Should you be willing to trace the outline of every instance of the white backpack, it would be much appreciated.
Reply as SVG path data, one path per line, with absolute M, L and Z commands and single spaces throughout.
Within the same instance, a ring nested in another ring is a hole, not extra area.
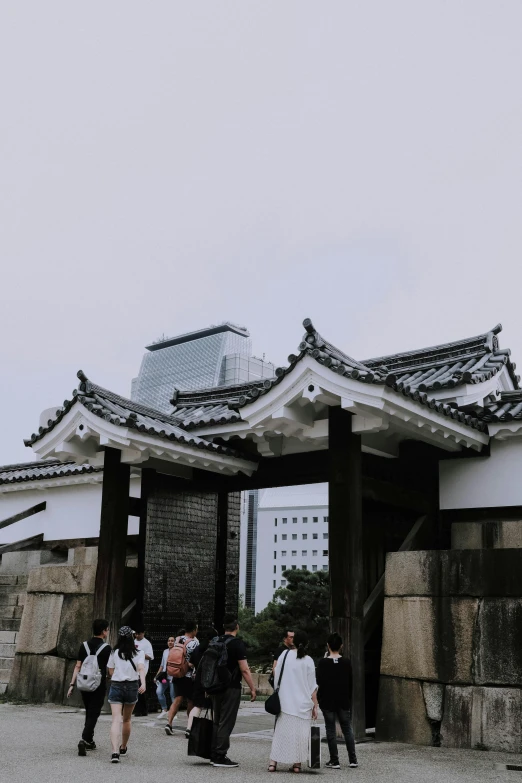
M 105 643 L 98 648 L 95 654 L 91 654 L 87 642 L 83 642 L 84 646 L 88 655 L 83 662 L 77 677 L 77 686 L 78 690 L 86 692 L 93 692 L 101 685 L 102 679 L 102 674 L 98 662 L 98 654 L 109 644 Z

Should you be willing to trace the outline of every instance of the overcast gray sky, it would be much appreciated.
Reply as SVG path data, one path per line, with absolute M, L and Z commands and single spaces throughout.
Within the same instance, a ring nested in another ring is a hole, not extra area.
M 522 188 L 522 5 L 519 0 L 366 0 L 199 0 L 75 2 L 3 0 L 0 9 L 1 160 L 0 245 L 1 260 L 0 321 L 1 413 L 0 464 L 31 459 L 21 440 L 37 428 L 40 411 L 70 396 L 80 366 L 94 381 L 126 395 L 138 370 L 144 345 L 164 333 L 174 334 L 229 319 L 249 326 L 256 350 L 281 365 L 301 341 L 303 317 L 310 317 L 325 336 L 358 359 L 474 335 L 503 322 L 501 341 L 522 362 L 521 312 Z

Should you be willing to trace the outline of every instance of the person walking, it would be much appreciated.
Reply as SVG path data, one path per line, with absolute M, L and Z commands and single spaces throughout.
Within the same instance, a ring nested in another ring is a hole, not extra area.
M 156 688 L 156 694 L 161 708 L 161 712 L 158 716 L 158 720 L 164 718 L 168 711 L 165 694 L 168 690 L 170 694 L 171 704 L 174 700 L 174 691 L 172 677 L 167 674 L 167 660 L 169 652 L 173 648 L 175 641 L 175 636 L 170 636 L 167 641 L 167 647 L 163 652 L 160 666 L 155 676 Z
M 193 706 L 189 714 L 185 735 L 187 739 L 189 739 L 193 721 L 195 717 L 200 717 L 202 710 L 211 708 L 212 704 L 211 700 L 206 694 L 201 682 L 201 669 L 198 668 L 200 660 L 207 649 L 212 639 L 218 636 L 217 630 L 212 627 L 202 629 L 199 635 L 199 644 L 191 654 L 191 663 L 193 664 L 195 673 L 194 677 Z
M 193 707 L 194 673 L 194 667 L 191 661 L 191 656 L 199 644 L 199 640 L 197 639 L 198 625 L 196 621 L 187 621 L 185 625 L 185 630 L 184 634 L 175 640 L 174 647 L 185 647 L 185 657 L 188 664 L 188 669 L 184 675 L 178 677 L 173 676 L 174 699 L 168 713 L 168 721 L 165 727 L 165 731 L 167 735 L 173 735 L 172 721 L 175 719 L 184 697 L 187 701 L 187 715 L 189 715 Z
M 85 709 L 85 722 L 81 738 L 78 744 L 78 756 L 86 756 L 86 750 L 94 750 L 96 746 L 94 739 L 94 731 L 103 706 L 106 690 L 107 665 L 111 651 L 110 647 L 106 641 L 109 631 L 109 622 L 104 619 L 96 619 L 93 623 L 93 637 L 81 645 L 77 656 L 77 660 L 67 694 L 67 698 L 71 698 L 82 664 L 89 655 L 96 655 L 101 677 L 100 685 L 93 691 L 80 691 Z
M 324 717 L 330 758 L 325 767 L 333 769 L 340 769 L 336 732 L 336 719 L 338 720 L 345 740 L 349 761 L 349 766 L 353 768 L 358 767 L 354 737 L 351 722 L 352 685 L 353 681 L 351 663 L 349 659 L 341 657 L 342 649 L 342 637 L 337 633 L 332 633 L 327 639 L 328 655 L 319 662 L 316 674 L 318 686 L 318 701 Z
M 143 625 L 137 625 L 135 632 L 135 643 L 136 649 L 142 651 L 145 657 L 145 677 L 147 676 L 149 669 L 150 661 L 154 660 L 154 655 L 152 646 L 149 640 L 145 638 L 145 631 Z M 145 693 L 138 695 L 138 703 L 134 711 L 134 715 L 142 717 L 148 716 L 148 710 L 146 697 Z
M 225 616 L 224 623 L 224 636 L 219 638 L 225 642 L 228 659 L 226 664 L 231 676 L 227 687 L 221 692 L 211 695 L 213 714 L 213 733 L 211 757 L 210 763 L 216 767 L 225 767 L 234 768 L 239 766 L 237 762 L 232 761 L 227 755 L 230 745 L 230 736 L 234 728 L 241 700 L 241 681 L 243 677 L 250 690 L 252 703 L 256 698 L 256 691 L 246 657 L 246 649 L 243 641 L 237 638 L 239 627 L 237 616 L 230 614 Z
M 133 630 L 128 626 L 124 626 L 119 629 L 117 643 L 109 658 L 108 669 L 111 680 L 108 699 L 112 713 L 112 721 L 110 733 L 112 748 L 111 763 L 120 763 L 120 757 L 125 757 L 128 752 L 128 743 L 131 732 L 131 718 L 139 694 L 144 694 L 146 689 L 145 678 L 145 652 L 136 649 Z
M 281 711 L 276 720 L 268 770 L 272 773 L 276 771 L 278 763 L 289 763 L 291 772 L 300 773 L 302 763 L 307 761 L 308 757 L 311 722 L 317 718 L 318 709 L 317 694 L 317 687 L 314 662 L 306 653 L 308 645 L 308 638 L 305 632 L 295 631 L 294 648 L 282 654 L 278 660 L 275 672 L 275 687 L 278 687 L 283 666 L 284 670 L 279 689 Z

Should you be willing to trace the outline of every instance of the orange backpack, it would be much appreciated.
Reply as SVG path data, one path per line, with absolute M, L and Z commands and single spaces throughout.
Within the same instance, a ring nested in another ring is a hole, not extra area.
M 168 675 L 174 678 L 182 678 L 188 673 L 189 665 L 187 658 L 187 644 L 193 640 L 188 639 L 183 643 L 180 636 L 175 641 L 174 645 L 169 652 L 166 669 Z

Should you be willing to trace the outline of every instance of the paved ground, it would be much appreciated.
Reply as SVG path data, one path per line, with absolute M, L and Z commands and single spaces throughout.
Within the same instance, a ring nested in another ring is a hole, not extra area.
M 10 783 L 25 783 L 33 779 L 41 783 L 92 783 L 93 779 L 123 780 L 127 783 L 142 783 L 146 781 L 166 781 L 176 775 L 181 779 L 212 783 L 221 776 L 227 782 L 234 776 L 243 781 L 269 780 L 269 774 L 266 770 L 270 746 L 271 718 L 264 713 L 263 706 L 243 703 L 230 755 L 242 765 L 238 770 L 223 770 L 210 767 L 205 761 L 186 757 L 186 741 L 181 730 L 175 737 L 167 737 L 159 723 L 153 717 L 135 719 L 129 748 L 130 756 L 119 765 L 110 765 L 109 716 L 102 716 L 96 732 L 98 749 L 82 759 L 75 754 L 84 718 L 81 712 L 58 707 L 42 706 L 34 707 L 0 704 L 0 780 Z M 507 763 L 522 763 L 522 758 L 500 753 L 449 750 L 370 742 L 357 746 L 361 767 L 357 771 L 345 768 L 339 772 L 327 770 L 305 772 L 306 779 L 316 776 L 352 779 L 361 783 L 380 781 L 395 783 L 487 783 L 493 781 L 522 780 L 522 773 L 500 768 Z M 181 729 L 185 723 L 182 719 L 174 724 Z M 323 745 L 323 757 L 326 762 L 326 746 Z M 347 760 L 343 749 L 342 760 Z

